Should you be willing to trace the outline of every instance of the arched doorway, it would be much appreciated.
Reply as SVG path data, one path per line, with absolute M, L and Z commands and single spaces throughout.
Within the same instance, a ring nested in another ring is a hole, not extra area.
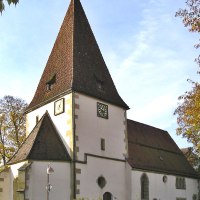
M 112 194 L 109 192 L 105 192 L 103 196 L 103 200 L 112 200 Z

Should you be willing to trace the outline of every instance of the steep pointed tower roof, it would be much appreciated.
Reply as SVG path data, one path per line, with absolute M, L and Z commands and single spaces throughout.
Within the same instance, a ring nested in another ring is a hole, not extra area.
M 27 110 L 29 112 L 59 97 L 72 91 L 79 92 L 111 103 L 118 106 L 128 109 L 127 105 L 119 95 L 103 58 L 88 21 L 81 4 L 79 0 L 71 0 L 68 10 L 61 27 L 53 48 L 46 65 L 35 94 L 34 97 Z

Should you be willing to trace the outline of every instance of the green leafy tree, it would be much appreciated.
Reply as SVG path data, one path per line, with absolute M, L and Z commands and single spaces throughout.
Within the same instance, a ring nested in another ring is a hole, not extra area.
M 0 12 L 2 13 L 5 9 L 5 3 L 6 1 L 9 5 L 13 4 L 16 5 L 19 1 L 20 0 L 0 0 Z
M 5 165 L 8 158 L 13 155 L 13 153 L 17 151 L 24 140 L 25 138 L 25 132 L 26 126 L 25 117 L 23 114 L 27 106 L 27 103 L 23 100 L 19 98 L 16 98 L 12 96 L 4 96 L 0 101 L 0 155 L 3 161 L 4 166 Z

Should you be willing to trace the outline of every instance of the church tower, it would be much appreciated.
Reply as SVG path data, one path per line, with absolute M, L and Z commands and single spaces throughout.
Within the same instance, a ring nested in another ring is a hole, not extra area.
M 126 199 L 126 169 L 125 158 L 127 154 L 127 143 L 126 110 L 130 108 L 127 105 L 119 95 L 106 65 L 88 21 L 81 4 L 79 0 L 71 0 L 68 10 L 40 80 L 34 96 L 26 111 L 27 119 L 27 134 L 28 136 L 42 116 L 47 110 L 72 159 L 71 169 L 72 181 L 72 198 L 81 197 L 96 199 L 103 196 L 108 199 L 117 195 L 121 199 Z
M 80 0 L 71 0 L 68 10 L 33 98 L 26 111 L 27 123 L 27 137 L 19 149 L 8 162 L 5 170 L 0 172 L 0 199 L 9 200 L 17 199 L 24 200 L 32 199 L 37 200 L 45 199 L 74 200 L 127 200 L 150 199 L 192 199 L 199 194 L 199 176 L 188 162 L 186 158 L 170 136 L 166 131 L 138 122 L 126 119 L 126 112 L 129 108 L 118 93 L 102 56 L 83 9 Z

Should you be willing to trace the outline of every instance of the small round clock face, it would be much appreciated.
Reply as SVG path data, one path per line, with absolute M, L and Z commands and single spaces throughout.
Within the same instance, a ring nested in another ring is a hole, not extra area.
M 54 114 L 57 115 L 58 115 L 64 112 L 64 99 L 63 98 L 59 100 L 54 103 Z
M 107 119 L 108 119 L 108 105 L 107 105 L 97 102 L 97 116 L 100 117 Z

